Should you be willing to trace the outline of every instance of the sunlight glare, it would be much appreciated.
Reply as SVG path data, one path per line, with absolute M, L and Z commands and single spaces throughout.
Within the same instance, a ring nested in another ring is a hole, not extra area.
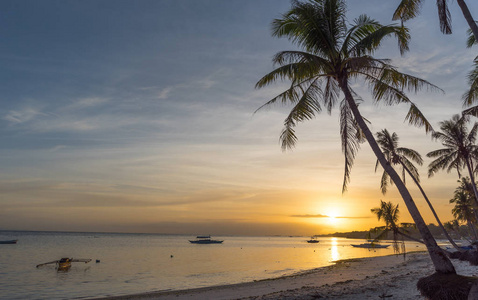
M 337 238 L 332 238 L 331 243 L 331 261 L 336 261 L 340 259 L 340 257 L 338 249 L 338 243 Z

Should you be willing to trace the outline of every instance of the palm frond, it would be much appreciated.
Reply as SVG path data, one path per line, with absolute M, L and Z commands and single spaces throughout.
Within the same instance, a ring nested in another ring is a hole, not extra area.
M 342 151 L 344 155 L 345 159 L 344 179 L 343 180 L 342 192 L 345 192 L 347 188 L 347 185 L 350 181 L 350 174 L 356 154 L 360 147 L 361 139 L 359 139 L 360 135 L 358 132 L 358 126 L 348 105 L 347 101 L 343 100 L 341 103 L 340 124 L 340 130 L 342 145 Z
M 399 154 L 404 157 L 409 158 L 416 163 L 421 166 L 423 163 L 423 159 L 421 155 L 416 151 L 409 148 L 400 147 L 396 148 L 397 155 L 398 154 Z
M 261 88 L 276 82 L 278 80 L 286 80 L 295 81 L 310 80 L 313 75 L 315 74 L 314 70 L 317 70 L 317 67 L 314 68 L 313 64 L 309 63 L 292 63 L 277 68 L 264 76 L 256 83 L 255 88 Z
M 450 34 L 452 33 L 451 22 L 451 15 L 449 9 L 448 10 L 447 0 L 437 0 L 438 16 L 439 16 L 440 28 L 441 32 L 446 34 Z
M 462 96 L 463 104 L 464 107 L 468 107 L 470 106 L 477 101 L 478 97 L 478 58 L 475 58 L 474 62 L 473 63 L 473 69 L 469 72 L 467 76 L 469 88 Z
M 402 163 L 414 178 L 417 182 L 420 182 L 420 176 L 418 170 L 413 164 L 412 162 L 405 157 L 404 156 L 401 160 Z
M 426 133 L 434 131 L 432 125 L 414 103 L 410 102 L 410 108 L 406 116 L 405 120 L 409 120 L 409 124 L 413 125 L 417 127 L 424 127 Z
M 389 176 L 387 172 L 385 171 L 384 171 L 381 178 L 381 182 L 380 186 L 382 194 L 384 194 L 385 195 L 387 191 L 389 181 L 392 185 L 393 183 L 393 181 L 391 181 Z
M 420 12 L 421 7 L 422 3 L 422 0 L 402 0 L 397 8 L 394 13 L 393 16 L 392 20 L 398 20 L 407 21 L 416 17 Z
M 339 37 L 346 31 L 345 20 L 345 3 L 341 1 L 313 2 L 305 2 L 293 1 L 292 9 L 285 14 L 283 14 L 281 19 L 275 19 L 272 23 L 272 32 L 273 36 L 282 37 L 286 37 L 293 43 L 313 53 L 326 53 L 334 49 Z
M 466 46 L 469 48 L 471 48 L 473 45 L 478 43 L 475 36 L 474 35 L 471 29 L 469 29 L 471 28 L 467 29 L 467 33 L 468 37 L 466 42 Z
M 402 54 L 409 50 L 409 45 L 410 36 L 408 28 L 402 26 L 388 25 L 384 26 L 373 20 L 365 16 L 361 16 L 361 19 L 358 20 L 357 28 L 353 33 L 355 34 L 353 38 L 354 44 L 349 50 L 349 52 L 359 56 L 366 54 L 372 54 L 380 47 L 385 38 L 394 35 L 397 39 L 400 52 Z
M 321 109 L 318 97 L 321 93 L 320 92 L 320 87 L 317 86 L 317 80 L 309 85 L 307 89 L 303 91 L 301 98 L 297 101 L 296 105 L 292 108 L 288 116 L 284 122 L 284 128 L 280 136 L 281 146 L 283 150 L 290 149 L 294 147 L 297 141 L 297 138 L 295 134 L 294 128 L 298 122 L 312 119 L 316 113 L 320 113 Z

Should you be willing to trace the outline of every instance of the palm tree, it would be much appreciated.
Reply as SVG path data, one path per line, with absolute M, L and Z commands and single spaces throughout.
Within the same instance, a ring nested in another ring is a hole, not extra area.
M 371 233 L 378 234 L 374 239 L 374 242 L 379 240 L 386 239 L 389 233 L 392 233 L 394 251 L 400 253 L 400 252 L 405 253 L 404 237 L 418 242 L 423 243 L 423 242 L 413 237 L 408 234 L 408 228 L 414 228 L 416 224 L 410 223 L 398 223 L 399 217 L 399 211 L 398 204 L 394 205 L 390 202 L 385 202 L 381 200 L 380 207 L 374 208 L 370 211 L 375 214 L 380 222 L 381 219 L 385 222 L 385 226 L 377 227 L 371 230 Z
M 463 112 L 464 115 L 472 115 L 478 118 L 478 106 L 471 107 L 471 105 L 475 103 L 478 99 L 478 55 L 474 60 L 473 64 L 473 68 L 468 74 L 468 83 L 470 87 L 462 96 L 463 102 L 463 107 L 470 107 Z M 478 43 L 478 39 L 469 31 L 468 32 L 469 36 L 467 42 L 467 47 L 470 48 Z
M 407 118 L 412 124 L 425 126 L 426 130 L 430 130 L 431 126 L 418 109 L 404 93 L 404 89 L 416 92 L 424 86 L 433 89 L 438 88 L 426 81 L 397 71 L 388 60 L 375 58 L 371 56 L 380 46 L 385 38 L 392 36 L 396 37 L 402 53 L 408 50 L 408 42 L 410 37 L 406 28 L 402 26 L 388 25 L 384 26 L 364 15 L 354 20 L 353 26 L 348 29 L 345 14 L 346 8 L 344 0 L 310 0 L 306 2 L 292 1 L 292 8 L 279 19 L 273 21 L 273 36 L 286 37 L 303 50 L 283 51 L 276 54 L 273 61 L 278 67 L 258 81 L 255 88 L 262 88 L 278 80 L 291 80 L 291 87 L 271 100 L 261 107 L 280 102 L 293 104 L 293 108 L 284 122 L 284 128 L 280 138 L 284 149 L 292 148 L 297 140 L 294 129 L 299 122 L 310 120 L 325 107 L 329 112 L 333 109 L 342 92 L 345 98 L 341 104 L 341 127 L 342 147 L 345 157 L 344 191 L 349 178 L 351 166 L 362 137 L 367 140 L 377 158 L 397 187 L 425 242 L 436 270 L 442 273 L 456 273 L 453 265 L 436 243 L 419 212 L 409 192 L 399 176 L 387 162 L 358 108 L 358 101 L 349 81 L 361 78 L 369 85 L 374 99 L 390 105 L 402 103 L 410 104 L 410 109 Z
M 451 221 L 449 221 L 444 223 L 444 227 L 449 231 L 452 231 L 459 235 L 461 239 L 467 240 L 467 241 L 471 243 L 472 242 L 470 238 L 463 235 L 461 231 L 461 227 L 457 220 L 455 219 Z
M 397 165 L 402 166 L 402 176 L 404 184 L 405 182 L 405 172 L 409 175 L 419 189 L 438 223 L 438 225 L 441 229 L 446 237 L 457 250 L 462 251 L 450 236 L 440 220 L 433 206 L 428 198 L 419 181 L 419 174 L 417 169 L 412 162 L 413 161 L 419 165 L 423 165 L 423 160 L 420 154 L 414 150 L 402 147 L 398 147 L 398 136 L 395 132 L 390 134 L 386 128 L 381 131 L 376 133 L 377 141 L 381 148 L 387 160 L 392 166 Z M 389 182 L 392 183 L 387 173 L 383 172 L 381 183 L 381 189 L 383 194 L 385 194 L 387 190 L 387 186 Z M 375 171 L 377 170 L 378 164 L 377 160 Z
M 466 223 L 473 234 L 476 240 L 478 239 L 478 235 L 475 227 L 477 221 L 475 211 L 472 204 L 473 202 L 473 195 L 468 192 L 462 188 L 458 188 L 455 192 L 453 197 L 449 202 L 456 204 L 452 210 L 453 215 L 457 221 Z
M 434 138 L 440 140 L 442 144 L 445 148 L 433 151 L 428 153 L 426 157 L 435 158 L 429 165 L 428 176 L 431 177 L 440 170 L 447 170 L 447 173 L 456 168 L 459 177 L 461 177 L 460 169 L 466 168 L 470 177 L 473 190 L 475 196 L 474 201 L 478 207 L 478 192 L 474 177 L 474 171 L 473 160 L 478 157 L 478 146 L 475 144 L 478 127 L 478 123 L 475 122 L 469 133 L 466 124 L 469 119 L 465 116 L 461 117 L 458 115 L 454 115 L 451 120 L 440 122 L 440 128 L 443 132 L 435 132 L 432 134 Z
M 417 16 L 424 1 L 422 0 L 402 0 L 393 15 L 393 20 L 399 20 L 406 21 L 411 19 Z M 443 33 L 448 34 L 452 34 L 451 21 L 451 15 L 448 6 L 447 0 L 436 0 L 440 25 L 440 29 Z M 456 0 L 469 26 L 478 41 L 478 27 L 473 18 L 471 14 L 465 1 L 463 0 Z

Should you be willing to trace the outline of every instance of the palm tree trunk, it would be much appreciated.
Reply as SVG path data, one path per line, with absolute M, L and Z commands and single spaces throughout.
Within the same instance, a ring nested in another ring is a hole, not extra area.
M 381 151 L 379 146 L 375 140 L 373 135 L 364 120 L 359 111 L 348 85 L 348 80 L 346 76 L 338 79 L 340 87 L 344 94 L 347 102 L 353 114 L 355 119 L 365 136 L 374 153 L 382 166 L 392 179 L 401 195 L 409 212 L 413 219 L 423 239 L 435 268 L 436 272 L 447 274 L 456 274 L 454 266 L 441 248 L 437 244 L 419 212 L 417 207 L 412 198 L 409 192 L 397 173 L 390 165 Z
M 475 236 L 475 242 L 478 238 L 478 233 L 476 231 L 475 224 L 472 222 L 468 222 L 468 227 L 470 227 L 471 231 Z
M 475 181 L 474 176 L 473 170 L 470 164 L 468 157 L 465 158 L 467 167 L 470 177 L 471 183 L 475 197 L 474 199 L 475 205 L 477 208 L 478 206 L 478 192 Z
M 465 159 L 467 167 L 470 177 L 470 179 L 474 194 L 475 195 L 474 200 L 475 205 L 474 206 L 472 209 L 475 216 L 475 218 L 478 222 L 478 192 L 475 181 L 473 170 L 471 163 L 468 158 L 467 156 Z M 474 225 L 472 225 L 474 230 L 473 230 L 475 234 L 475 241 L 477 241 L 478 240 L 478 236 Z
M 475 237 L 475 242 L 478 238 L 478 234 L 476 230 L 475 226 L 472 222 L 468 221 L 467 224 L 470 229 L 470 230 L 473 234 Z
M 402 166 L 406 171 L 415 183 L 419 189 L 428 205 L 430 208 L 434 216 L 437 221 L 439 226 L 442 230 L 446 237 L 456 250 L 460 251 L 460 252 L 464 250 L 460 248 L 459 247 L 450 236 L 447 231 L 444 227 L 439 218 L 435 210 L 421 186 L 418 181 L 412 174 L 408 168 L 400 160 L 400 162 Z
M 460 7 L 465 18 L 468 23 L 468 24 L 474 35 L 476 40 L 478 41 L 478 27 L 471 14 L 469 10 L 467 5 L 464 0 L 457 0 L 457 2 Z

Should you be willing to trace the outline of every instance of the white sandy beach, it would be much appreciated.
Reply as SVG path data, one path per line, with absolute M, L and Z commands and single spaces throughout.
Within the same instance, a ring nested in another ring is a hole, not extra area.
M 316 269 L 296 275 L 267 280 L 239 284 L 178 291 L 148 293 L 108 298 L 109 299 L 157 299 L 162 300 L 205 299 L 323 299 L 424 299 L 415 287 L 419 278 L 430 275 L 434 272 L 432 264 L 427 253 L 410 253 L 405 258 L 396 255 L 381 257 L 355 259 L 338 261 L 335 265 Z M 473 276 L 478 276 L 478 267 L 472 266 L 467 262 L 452 259 L 458 274 Z

